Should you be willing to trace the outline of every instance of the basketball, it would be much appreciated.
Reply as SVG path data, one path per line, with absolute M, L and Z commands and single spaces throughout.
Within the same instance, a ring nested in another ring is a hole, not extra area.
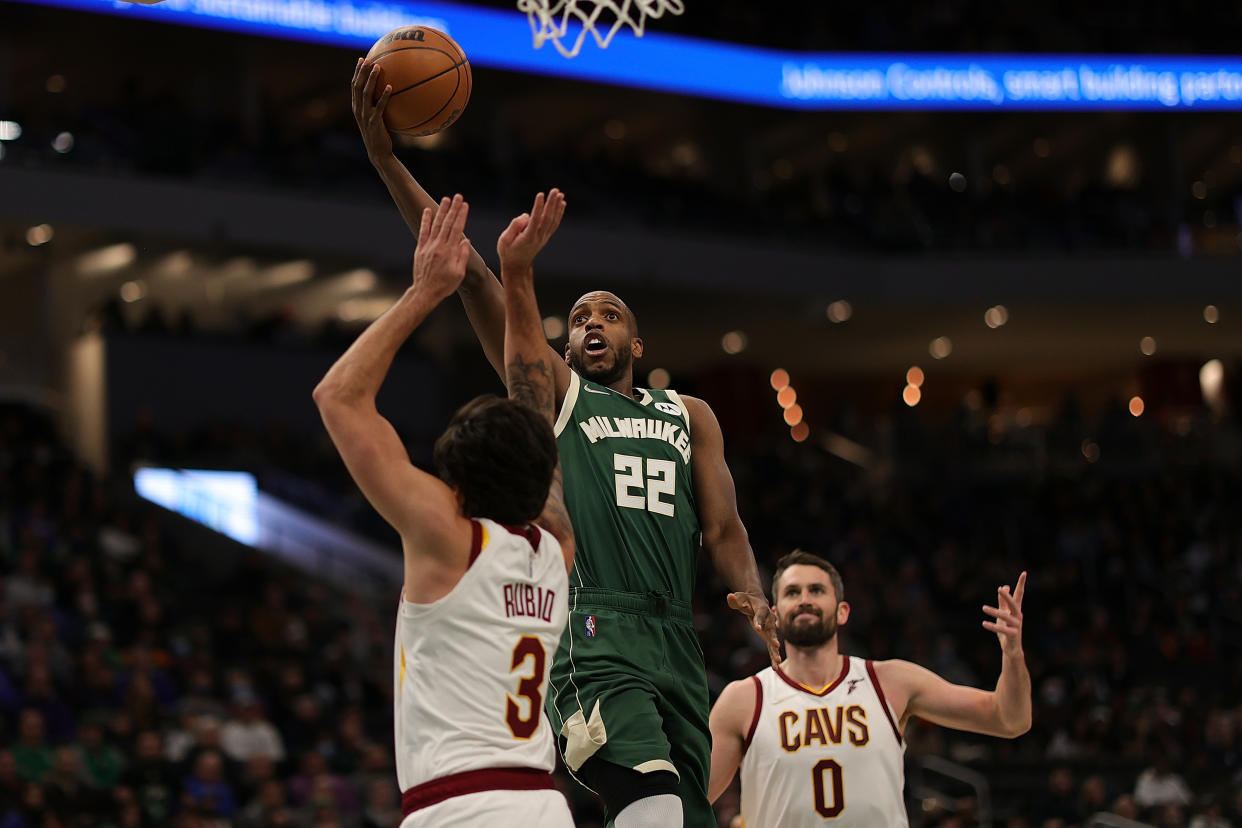
M 409 26 L 393 30 L 378 40 L 367 54 L 367 60 L 383 67 L 383 83 L 393 88 L 384 113 L 385 123 L 391 131 L 416 136 L 437 133 L 455 122 L 464 110 L 471 94 L 472 82 L 470 64 L 458 44 L 443 32 L 425 26 Z M 376 92 L 377 98 L 382 89 L 382 85 Z

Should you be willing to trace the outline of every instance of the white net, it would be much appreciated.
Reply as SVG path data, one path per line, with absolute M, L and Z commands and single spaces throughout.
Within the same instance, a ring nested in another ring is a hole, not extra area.
M 680 15 L 684 10 L 683 0 L 517 0 L 517 9 L 527 14 L 534 38 L 534 46 L 539 49 L 549 39 L 563 56 L 571 58 L 578 54 L 588 34 L 592 36 L 600 48 L 607 48 L 616 33 L 626 26 L 638 36 L 642 36 L 648 18 L 657 19 L 666 14 Z

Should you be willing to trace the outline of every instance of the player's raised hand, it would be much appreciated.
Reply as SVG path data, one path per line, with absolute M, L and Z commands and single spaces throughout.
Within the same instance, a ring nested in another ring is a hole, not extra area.
M 773 667 L 778 666 L 781 660 L 780 647 L 776 626 L 776 621 L 766 598 L 762 595 L 744 592 L 735 592 L 728 594 L 727 599 L 729 607 L 746 615 L 750 621 L 752 627 L 765 642 Z
M 368 155 L 372 160 L 392 153 L 392 139 L 384 121 L 384 110 L 392 91 L 391 86 L 383 83 L 383 70 L 379 64 L 367 62 L 365 58 L 359 58 L 354 73 L 351 88 L 352 111 L 361 133 Z M 375 94 L 377 89 L 383 90 L 377 100 Z
M 471 251 L 470 244 L 463 234 L 470 207 L 458 193 L 451 200 L 445 196 L 435 210 L 428 208 L 423 211 L 413 269 L 413 289 L 426 292 L 438 303 L 456 290 L 464 278 L 467 263 Z
M 1027 576 L 1025 571 L 1020 574 L 1012 593 L 1008 584 L 997 589 L 998 598 L 996 606 L 984 605 L 983 611 L 996 620 L 984 620 L 983 627 L 997 634 L 1004 654 L 1008 656 L 1019 656 L 1023 655 L 1022 638 L 1022 604 Z
M 565 213 L 566 201 L 564 194 L 554 187 L 546 196 L 541 192 L 536 197 L 531 211 L 515 217 L 498 239 L 497 250 L 501 261 L 502 277 L 506 270 L 523 273 L 529 271 L 534 259 L 558 227 Z

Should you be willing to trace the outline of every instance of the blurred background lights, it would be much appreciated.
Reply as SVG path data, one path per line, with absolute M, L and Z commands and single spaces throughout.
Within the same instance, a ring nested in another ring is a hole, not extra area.
M 31 246 L 39 246 L 47 243 L 52 240 L 54 233 L 52 226 L 48 224 L 41 224 L 28 228 L 26 235 L 26 241 Z
M 1009 318 L 1008 310 L 1002 305 L 997 305 L 988 309 L 984 314 L 985 323 L 989 328 L 996 329 L 1006 324 Z
M 550 340 L 558 339 L 564 334 L 565 328 L 565 323 L 560 317 L 554 316 L 547 316 L 542 321 L 543 328 L 546 338 Z
M 648 384 L 650 388 L 661 390 L 669 387 L 671 380 L 670 374 L 666 369 L 660 368 L 654 368 L 648 375 Z
M 1214 324 L 1218 322 L 1219 318 L 1219 313 L 1218 308 L 1214 305 L 1208 304 L 1203 311 L 1203 317 L 1206 322 L 1210 324 Z
M 906 373 L 906 379 L 908 384 L 920 389 L 925 379 L 923 370 L 918 366 L 911 366 Z
M 846 322 L 852 317 L 852 305 L 847 301 L 841 299 L 830 304 L 827 308 L 827 316 L 829 320 L 835 324 Z
M 722 337 L 721 344 L 722 349 L 728 354 L 735 355 L 742 352 L 747 347 L 747 336 L 741 331 L 734 330 L 727 333 Z
M 795 389 L 791 386 L 787 386 L 777 393 L 777 402 L 783 408 L 787 409 L 795 404 L 797 397 Z
M 803 418 L 803 412 L 801 406 L 795 404 L 786 409 L 784 413 L 784 421 L 791 426 L 795 426 L 802 422 Z
M 788 372 L 780 368 L 774 370 L 770 376 L 770 384 L 774 391 L 780 391 L 789 386 L 790 382 L 790 378 Z
M 99 248 L 79 256 L 76 263 L 78 272 L 84 274 L 97 274 L 110 272 L 127 266 L 133 263 L 136 258 L 137 252 L 133 244 L 125 243 L 120 243 Z
M 1219 410 L 1223 402 L 1224 365 L 1220 359 L 1212 359 L 1202 365 L 1199 372 L 1200 389 L 1204 402 L 1213 410 Z
M 1114 147 L 1110 152 L 1107 159 L 1105 169 L 1105 177 L 1109 184 L 1115 188 L 1122 189 L 1132 188 L 1138 181 L 1138 158 L 1134 148 L 1128 144 L 1121 144 Z
M 931 341 L 929 345 L 929 352 L 932 357 L 939 360 L 947 357 L 951 354 L 953 346 L 952 342 L 947 336 L 941 336 Z
M 191 270 L 194 264 L 193 256 L 186 250 L 180 250 L 167 254 L 157 265 L 158 272 L 164 276 L 173 277 L 183 276 Z
M 902 398 L 906 405 L 910 407 L 918 405 L 921 400 L 922 394 L 920 388 L 911 384 L 905 386 L 902 394 Z
M 1131 398 L 1128 405 L 1129 411 L 1134 417 L 1138 417 L 1142 415 L 1145 409 L 1145 405 L 1142 397 L 1136 395 Z
M 136 302 L 144 298 L 146 294 L 146 284 L 140 280 L 131 280 L 122 284 L 120 290 L 120 298 L 127 303 L 131 303 Z
M 805 422 L 801 422 L 791 428 L 791 437 L 796 442 L 804 442 L 809 436 L 809 427 Z
M 65 154 L 71 151 L 74 145 L 74 139 L 72 134 L 66 130 L 58 133 L 51 143 L 53 150 L 60 154 Z
M 1155 339 L 1150 336 L 1145 336 L 1140 341 L 1139 348 L 1141 353 L 1146 356 L 1151 356 L 1157 351 L 1157 345 Z

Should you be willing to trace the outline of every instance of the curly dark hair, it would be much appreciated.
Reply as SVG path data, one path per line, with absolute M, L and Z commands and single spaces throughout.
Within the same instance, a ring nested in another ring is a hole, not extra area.
M 551 427 L 544 417 L 525 404 L 493 395 L 483 395 L 460 407 L 434 446 L 434 462 L 438 474 L 444 482 L 461 490 L 464 496 L 464 513 L 471 517 L 485 517 L 506 525 L 521 525 L 533 521 L 543 510 L 558 459 L 556 441 Z

